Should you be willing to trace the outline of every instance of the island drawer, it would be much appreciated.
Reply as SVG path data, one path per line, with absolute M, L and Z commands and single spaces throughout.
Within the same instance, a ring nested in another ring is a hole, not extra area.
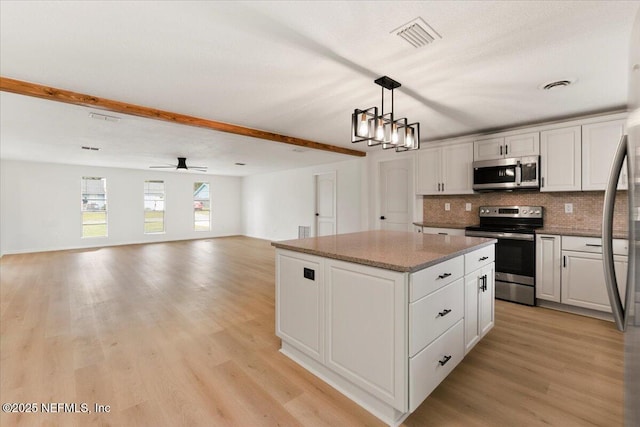
M 424 400 L 457 365 L 461 361 L 464 356 L 464 321 L 460 320 L 444 334 L 439 337 L 431 344 L 414 357 L 409 359 L 409 411 L 413 412 Z
M 424 348 L 458 321 L 463 318 L 464 312 L 464 279 L 462 278 L 428 295 L 413 303 L 409 304 L 409 354 L 411 358 L 417 353 Z
M 451 283 L 464 276 L 464 260 L 463 256 L 454 258 L 416 272 L 410 275 L 410 288 L 409 292 L 410 302 L 413 302 Z
M 489 264 L 495 260 L 495 245 L 492 244 L 464 255 L 465 261 L 465 266 L 464 266 L 466 274 L 467 274 Z

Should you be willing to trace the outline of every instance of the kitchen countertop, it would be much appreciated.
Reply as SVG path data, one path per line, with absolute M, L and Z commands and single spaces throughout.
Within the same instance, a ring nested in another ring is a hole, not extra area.
M 548 234 L 568 236 L 587 237 L 595 237 L 600 238 L 602 237 L 602 233 L 600 229 L 577 229 L 562 227 L 549 227 L 545 226 L 545 227 L 536 230 L 536 234 Z M 613 238 L 626 239 L 629 237 L 626 231 L 619 231 L 613 230 Z
M 464 229 L 467 225 L 455 224 L 432 223 L 428 222 L 413 222 L 414 225 L 423 227 L 440 228 L 460 229 Z M 476 225 L 474 224 L 467 224 L 470 225 Z
M 289 250 L 401 272 L 414 272 L 477 249 L 496 243 L 495 239 L 458 236 L 449 236 L 395 231 L 375 230 L 370 231 L 274 242 L 270 243 L 277 248 Z

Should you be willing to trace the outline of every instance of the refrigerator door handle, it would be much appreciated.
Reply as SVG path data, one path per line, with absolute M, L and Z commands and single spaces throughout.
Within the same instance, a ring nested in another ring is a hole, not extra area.
M 626 323 L 627 306 L 623 307 L 616 280 L 613 257 L 612 236 L 614 206 L 617 186 L 624 160 L 627 155 L 628 146 L 627 139 L 627 135 L 623 135 L 618 145 L 611 168 L 608 181 L 605 192 L 603 212 L 602 229 L 602 244 L 603 264 L 605 277 L 605 281 L 614 319 L 617 327 L 621 331 L 625 331 Z

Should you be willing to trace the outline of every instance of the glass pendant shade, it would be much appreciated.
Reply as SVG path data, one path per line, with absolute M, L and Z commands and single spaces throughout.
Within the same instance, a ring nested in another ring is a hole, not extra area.
M 420 123 L 414 123 L 412 124 L 407 124 L 401 133 L 403 136 L 403 143 L 396 146 L 396 151 L 399 152 L 412 150 L 416 150 L 420 148 Z
M 365 110 L 355 109 L 352 115 L 352 143 L 356 143 L 360 142 L 369 141 L 373 139 L 375 135 L 375 127 L 377 122 L 378 112 L 377 107 L 372 107 Z

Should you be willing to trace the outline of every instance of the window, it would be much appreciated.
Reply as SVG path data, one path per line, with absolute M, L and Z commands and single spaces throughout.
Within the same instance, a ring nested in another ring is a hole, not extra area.
M 210 203 L 209 182 L 196 182 L 194 185 L 193 204 L 194 214 L 194 231 L 210 231 Z
M 81 203 L 82 225 L 82 237 L 107 237 L 107 204 L 106 179 L 98 177 L 83 177 L 81 187 Z
M 145 181 L 144 188 L 144 234 L 159 233 L 165 232 L 164 225 L 165 197 L 164 181 Z

